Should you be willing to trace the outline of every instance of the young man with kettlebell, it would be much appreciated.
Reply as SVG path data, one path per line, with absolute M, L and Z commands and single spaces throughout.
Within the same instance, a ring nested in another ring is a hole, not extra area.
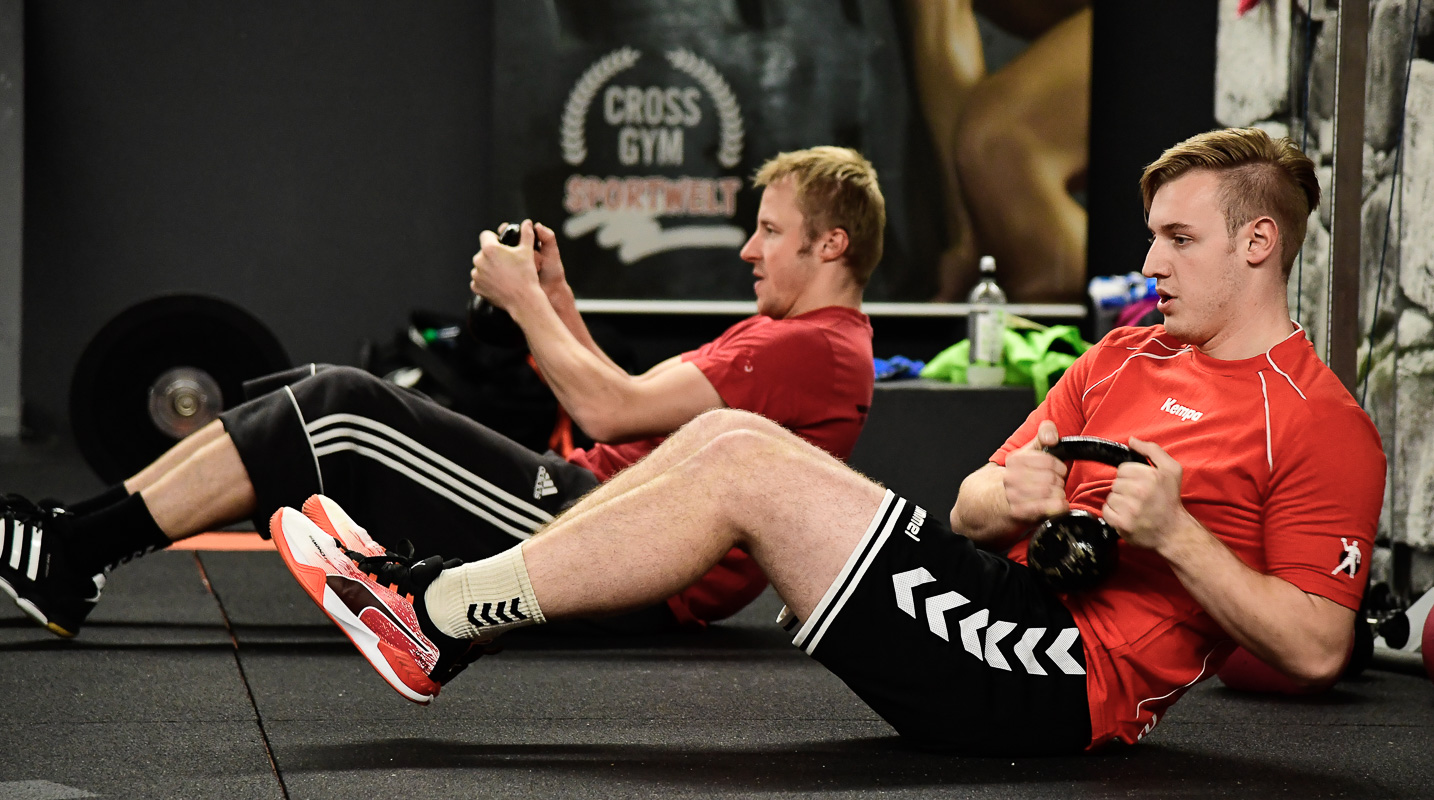
M 428 399 L 355 368 L 303 368 L 268 379 L 270 392 L 228 410 L 120 485 L 67 510 L 10 496 L 0 498 L 0 586 L 35 620 L 61 636 L 74 636 L 98 599 L 106 574 L 121 563 L 180 539 L 253 517 L 264 531 L 274 510 L 322 492 L 363 520 L 374 540 L 394 550 L 406 539 L 421 553 L 471 559 L 492 555 L 527 537 L 587 492 L 648 454 L 672 431 L 710 409 L 741 408 L 771 418 L 839 459 L 849 457 L 869 411 L 874 383 L 871 324 L 861 309 L 863 291 L 883 252 L 885 204 L 873 165 L 850 148 L 818 147 L 778 154 L 759 169 L 754 182 L 764 188 L 755 232 L 739 253 L 752 270 L 758 312 L 698 349 L 667 359 L 640 375 L 628 375 L 600 350 L 578 312 L 552 229 L 524 221 L 516 246 L 503 245 L 493 231 L 483 231 L 470 275 L 472 291 L 510 313 L 525 335 L 536 365 L 566 411 L 599 444 L 564 455 L 537 453 Z M 626 629 L 648 631 L 703 624 L 733 614 L 764 590 L 767 580 L 745 552 L 733 550 L 709 571 L 619 624 Z
M 930 745 L 1015 754 L 1069 752 L 1142 739 L 1191 685 L 1212 675 L 1238 644 L 1301 684 L 1324 685 L 1336 679 L 1350 650 L 1383 493 L 1384 458 L 1376 429 L 1288 315 L 1285 283 L 1319 192 L 1312 163 L 1289 142 L 1252 129 L 1207 132 L 1174 146 L 1146 169 L 1142 182 L 1152 240 L 1143 273 L 1155 278 L 1165 325 L 1117 329 L 1079 359 L 988 464 L 964 480 L 950 518 L 954 533 L 928 514 L 759 416 L 728 410 L 705 413 L 520 546 L 480 562 L 448 568 L 439 557 L 410 564 L 362 556 L 347 523 L 282 509 L 271 522 L 277 546 L 294 575 L 396 690 L 424 703 L 503 631 L 544 621 L 616 612 L 654 602 L 694 580 L 734 546 L 752 555 L 784 601 L 795 643 L 829 668 L 902 734 Z M 1023 537 L 1038 522 L 1073 509 L 1099 514 L 1120 535 L 1118 566 L 1105 580 L 1083 591 L 1057 592 L 1026 564 Z M 1149 463 L 1063 462 L 1046 450 L 1072 435 L 1122 442 Z M 358 611 L 378 605 L 414 622 L 399 636 L 368 628 Z M 366 597 L 348 612 L 325 599 Z M 494 622 L 489 608 L 521 612 Z

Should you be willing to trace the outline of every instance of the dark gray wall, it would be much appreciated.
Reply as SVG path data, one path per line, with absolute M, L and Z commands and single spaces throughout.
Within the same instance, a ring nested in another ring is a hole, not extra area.
M 1217 127 L 1214 117 L 1215 46 L 1218 4 L 1204 0 L 1101 0 L 1095 7 L 1093 30 L 1091 137 L 1088 188 L 1089 231 L 1087 260 L 1089 275 L 1118 274 L 1141 269 L 1148 242 L 1138 184 L 1143 168 L 1170 146 L 1190 136 Z
M 17 436 L 20 429 L 20 378 L 22 253 L 21 248 L 23 123 L 24 119 L 23 0 L 0 0 L 0 438 Z
M 372 0 L 304 0 L 297 2 L 196 3 L 179 0 L 27 2 L 25 23 L 26 111 L 23 374 L 27 413 L 42 427 L 63 427 L 70 374 L 82 349 L 106 321 L 132 304 L 159 294 L 189 292 L 220 296 L 250 311 L 276 334 L 294 359 L 354 363 L 359 339 L 394 331 L 412 307 L 462 308 L 477 231 L 491 224 L 484 204 L 489 80 L 486 3 L 458 0 L 395 3 Z

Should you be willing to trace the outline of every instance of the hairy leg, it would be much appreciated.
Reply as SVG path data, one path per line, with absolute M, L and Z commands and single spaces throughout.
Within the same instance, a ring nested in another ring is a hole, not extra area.
M 732 409 L 722 409 L 703 413 L 669 436 L 650 454 L 589 493 L 564 513 L 569 517 L 582 514 L 651 480 L 675 465 L 683 461 L 723 433 L 736 430 L 751 430 L 763 432 L 778 438 L 787 438 L 795 443 L 809 447 L 804 441 L 769 420 L 754 413 Z M 534 534 L 538 535 L 550 529 L 555 522 Z
M 174 464 L 140 491 L 146 506 L 162 531 L 173 541 L 245 519 L 255 511 L 256 499 L 248 474 L 229 435 L 220 427 L 217 434 Z M 209 430 L 211 426 L 207 426 L 180 444 Z
M 158 480 L 180 465 L 205 446 L 224 434 L 223 423 L 218 420 L 214 420 L 178 442 L 153 462 L 138 473 L 124 481 L 125 489 L 132 494 L 138 492 L 152 485 Z
M 825 453 L 787 434 L 739 428 L 721 433 L 680 461 L 580 513 L 566 513 L 552 524 L 547 534 L 524 543 L 523 551 L 532 588 L 547 618 L 592 617 L 637 608 L 661 600 L 693 582 L 734 546 L 744 547 L 763 568 L 780 596 L 800 619 L 810 614 L 860 540 L 885 491 Z

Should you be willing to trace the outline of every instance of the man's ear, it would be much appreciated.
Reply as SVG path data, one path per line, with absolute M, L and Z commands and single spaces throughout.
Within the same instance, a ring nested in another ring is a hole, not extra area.
M 823 261 L 834 261 L 843 257 L 847 251 L 850 243 L 847 232 L 842 228 L 837 227 L 829 230 L 822 235 L 816 252 Z
M 1279 231 L 1277 223 L 1270 216 L 1261 216 L 1247 225 L 1248 234 L 1244 241 L 1245 249 L 1244 257 L 1251 265 L 1260 265 L 1273 258 L 1269 263 L 1278 263 L 1279 239 Z

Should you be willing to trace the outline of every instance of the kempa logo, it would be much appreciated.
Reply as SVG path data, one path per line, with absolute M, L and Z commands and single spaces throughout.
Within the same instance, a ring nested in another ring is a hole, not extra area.
M 559 126 L 563 161 L 576 168 L 589 156 L 587 126 L 594 104 L 601 110 L 595 121 L 615 131 L 617 163 L 629 168 L 680 167 L 687 165 L 687 132 L 715 116 L 718 136 L 715 158 L 721 169 L 734 169 L 741 163 L 745 132 L 741 109 L 729 84 L 712 64 L 684 47 L 663 53 L 679 85 L 608 85 L 639 62 L 644 53 L 632 47 L 622 47 L 599 58 L 577 79 L 568 96 Z M 570 216 L 562 226 L 565 236 L 575 239 L 594 232 L 601 247 L 616 248 L 619 261 L 628 265 L 655 254 L 677 249 L 741 246 L 747 238 L 744 229 L 731 223 L 743 178 L 735 176 L 713 177 L 645 175 L 608 176 L 573 174 L 566 180 L 563 205 Z M 659 217 L 718 217 L 729 224 L 684 225 L 666 229 L 657 221 Z M 710 102 L 710 112 L 704 112 L 703 98 Z
M 1166 399 L 1160 410 L 1179 417 L 1185 421 L 1197 421 L 1203 416 L 1204 412 L 1195 410 L 1179 404 L 1171 397 Z

